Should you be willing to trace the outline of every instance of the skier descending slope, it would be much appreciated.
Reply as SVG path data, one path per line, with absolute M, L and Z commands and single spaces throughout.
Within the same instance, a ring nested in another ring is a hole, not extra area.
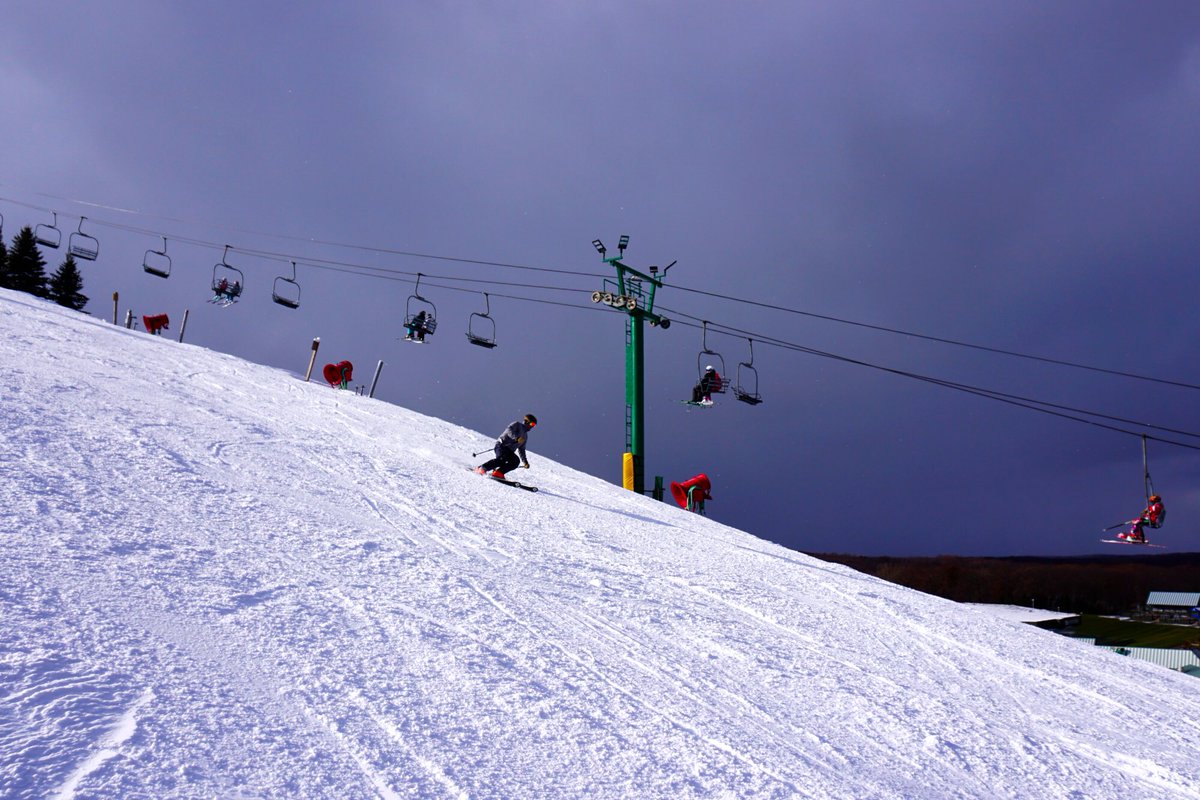
M 494 447 L 495 457 L 474 469 L 479 475 L 490 474 L 494 478 L 505 480 L 505 475 L 520 464 L 523 468 L 530 468 L 526 453 L 526 446 L 529 432 L 537 425 L 537 418 L 532 414 L 526 414 L 523 419 L 512 422 L 499 437 Z

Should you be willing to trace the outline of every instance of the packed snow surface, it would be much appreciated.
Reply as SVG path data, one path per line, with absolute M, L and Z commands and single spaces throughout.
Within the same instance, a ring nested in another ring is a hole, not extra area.
M 537 408 L 536 393 L 497 413 L 495 430 L 478 432 L 215 352 L 134 331 L 0 290 L 0 655 L 0 798 L 74 798 L 1185 798 L 1200 798 L 1200 681 L 825 563 L 539 457 L 539 441 L 587 420 L 542 419 L 530 442 L 531 469 L 518 476 L 542 489 L 528 494 L 475 475 L 467 467 L 510 420 Z

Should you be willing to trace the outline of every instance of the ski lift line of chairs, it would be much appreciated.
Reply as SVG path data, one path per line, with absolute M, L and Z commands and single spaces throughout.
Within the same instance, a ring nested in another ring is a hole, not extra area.
M 214 293 L 214 301 L 224 298 L 227 304 L 234 303 L 244 290 L 244 275 L 241 270 L 227 263 L 227 256 L 230 246 L 226 245 L 221 261 L 214 265 L 212 280 L 212 289 Z
M 707 321 L 702 321 L 702 349 L 697 357 L 697 368 L 698 380 L 703 379 L 707 366 L 713 366 L 720 378 L 712 391 L 716 393 L 724 393 L 729 383 L 729 379 L 726 375 L 724 360 L 720 353 L 708 348 L 707 343 Z
M 99 250 L 99 243 L 96 238 L 87 234 L 82 231 L 82 224 L 87 218 L 81 216 L 78 229 L 70 235 L 68 251 L 70 255 L 84 260 L 93 261 L 97 259 Z
M 414 333 L 419 330 L 426 334 L 432 334 L 436 328 L 436 308 L 433 303 L 420 295 L 419 290 L 420 281 L 423 275 L 418 272 L 414 293 L 408 297 L 406 304 L 406 311 L 404 321 L 404 326 Z M 423 334 L 421 338 L 414 336 L 409 340 L 416 341 L 423 341 Z
M 50 248 L 57 249 L 61 243 L 61 232 L 57 226 L 57 212 L 52 212 L 53 216 L 53 220 L 51 224 L 39 223 L 34 230 L 34 237 L 37 244 Z
M 757 371 L 753 364 L 754 359 L 753 350 L 753 339 L 748 339 L 750 350 L 750 358 L 748 362 L 739 362 L 737 370 L 737 378 L 733 390 L 736 399 L 752 406 L 760 404 L 762 400 L 758 387 L 758 376 Z
M 292 270 L 292 278 L 281 275 L 275 278 L 272 290 L 272 298 L 275 303 L 291 309 L 298 309 L 300 301 L 300 287 L 296 278 L 296 262 L 291 260 Z
M 165 279 L 170 276 L 172 265 L 172 259 L 166 253 L 168 239 L 164 236 L 161 250 L 148 249 L 144 255 L 143 268 L 145 272 Z
M 496 327 L 494 319 L 490 317 L 490 299 L 488 293 L 483 293 L 485 300 L 485 313 L 474 312 L 469 316 L 468 327 L 466 335 L 470 343 L 489 349 L 496 348 Z

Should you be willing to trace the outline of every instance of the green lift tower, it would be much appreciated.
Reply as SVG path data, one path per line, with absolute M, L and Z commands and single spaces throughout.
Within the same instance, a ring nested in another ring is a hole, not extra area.
M 603 289 L 592 293 L 592 302 L 603 303 L 627 312 L 626 331 L 626 449 L 623 455 L 622 474 L 623 487 L 644 494 L 644 364 L 643 323 L 647 321 L 653 327 L 669 328 L 671 321 L 656 314 L 653 309 L 656 289 L 663 285 L 662 280 L 675 261 L 662 270 L 660 279 L 658 266 L 650 266 L 648 275 L 621 262 L 630 237 L 623 234 L 619 240 L 617 256 L 609 258 L 604 244 L 598 239 L 593 241 L 593 245 L 606 263 L 611 264 L 617 271 L 615 284 L 609 279 L 605 280 Z

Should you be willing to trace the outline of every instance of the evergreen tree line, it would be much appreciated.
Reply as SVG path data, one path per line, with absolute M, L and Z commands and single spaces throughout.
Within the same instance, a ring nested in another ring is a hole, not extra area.
M 29 293 L 75 310 L 82 310 L 90 298 L 82 294 L 83 280 L 73 256 L 68 254 L 53 275 L 47 277 L 45 269 L 46 263 L 39 249 L 31 227 L 25 226 L 14 238 L 9 248 L 0 239 L 0 287 Z

